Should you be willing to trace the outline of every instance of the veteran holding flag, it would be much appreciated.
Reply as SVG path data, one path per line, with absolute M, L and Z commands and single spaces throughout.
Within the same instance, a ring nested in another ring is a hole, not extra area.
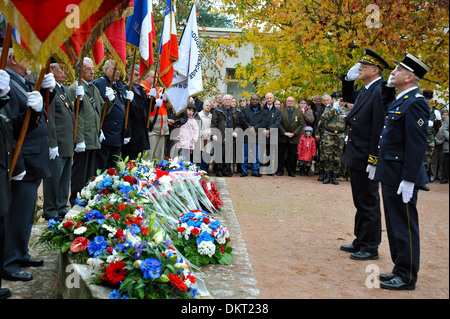
M 428 144 L 427 135 L 427 125 L 430 114 L 430 108 L 423 95 L 419 93 L 418 86 L 420 81 L 430 69 L 426 64 L 417 57 L 408 53 L 391 74 L 391 83 L 399 91 L 396 99 L 388 108 L 385 125 L 380 135 L 378 162 L 376 169 L 374 180 L 381 182 L 383 202 L 391 257 L 394 264 L 393 273 L 380 275 L 381 288 L 393 290 L 415 290 L 420 260 L 419 225 L 418 221 L 417 200 L 418 188 L 428 182 L 428 178 L 423 161 Z

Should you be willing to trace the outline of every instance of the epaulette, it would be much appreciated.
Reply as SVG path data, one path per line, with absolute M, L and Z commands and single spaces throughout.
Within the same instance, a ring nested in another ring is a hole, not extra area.
M 422 94 L 418 93 L 415 95 L 415 98 L 424 98 L 424 96 Z

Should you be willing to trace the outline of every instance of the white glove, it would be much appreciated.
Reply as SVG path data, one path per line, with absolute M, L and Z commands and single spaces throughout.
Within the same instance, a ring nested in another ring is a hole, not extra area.
M 115 97 L 113 89 L 109 87 L 106 87 L 106 89 L 105 94 L 108 99 L 112 102 L 113 101 Z
M 125 145 L 129 143 L 131 139 L 130 137 L 126 137 L 128 138 L 124 138 L 123 143 Z
M 389 87 L 394 87 L 394 86 L 391 82 L 392 78 L 392 74 L 391 74 L 388 79 L 386 86 Z
M 152 96 L 156 98 L 157 93 L 155 88 L 151 88 L 150 92 L 149 93 L 149 97 L 153 97 Z
M 26 174 L 26 170 L 23 171 L 23 172 L 15 176 L 11 177 L 11 179 L 17 181 L 21 181 L 24 177 Z
M 156 107 L 161 107 L 163 103 L 163 100 L 161 99 L 157 99 L 156 102 Z
M 84 141 L 82 142 L 77 143 L 74 151 L 78 153 L 83 152 L 85 152 L 86 148 L 85 142 Z
M 125 99 L 132 101 L 134 98 L 134 93 L 131 91 L 126 90 L 126 95 Z
M 49 89 L 52 92 L 56 85 L 56 82 L 53 73 L 49 73 L 45 75 L 42 83 L 41 88 L 45 89 Z
M 414 183 L 403 180 L 402 180 L 399 186 L 397 193 L 398 195 L 402 194 L 402 199 L 404 203 L 408 203 L 412 197 L 414 188 Z
M 105 141 L 105 136 L 102 130 L 101 129 L 99 138 L 100 144 L 104 139 Z
M 373 180 L 375 175 L 376 170 L 376 166 L 375 166 L 368 164 L 367 169 L 366 167 L 366 172 L 368 172 L 368 178 L 371 180 Z
M 41 94 L 37 91 L 31 91 L 33 92 L 29 92 L 28 95 L 27 106 L 31 108 L 35 111 L 37 112 L 41 112 L 43 107 L 43 99 Z
M 80 96 L 80 101 L 83 100 L 84 94 L 84 92 L 85 94 L 84 89 L 82 85 L 78 86 L 77 85 L 76 92 L 76 96 Z
M 51 160 L 55 159 L 58 155 L 59 157 L 58 147 L 53 147 L 55 148 L 50 148 L 49 155 L 49 156 Z
M 359 73 L 360 63 L 356 63 L 348 72 L 346 78 L 346 80 L 350 81 L 354 81 L 359 78 Z
M 340 105 L 338 101 L 335 101 L 333 104 L 333 108 L 338 111 L 339 111 L 340 107 Z
M 435 109 L 434 112 L 435 116 L 437 120 L 441 120 L 442 119 L 441 114 L 439 110 Z
M 433 121 L 431 120 L 429 120 L 428 123 L 428 127 L 433 127 L 434 125 Z
M 10 77 L 8 73 L 4 70 L 0 70 L 0 97 L 7 95 L 10 90 L 10 85 L 9 87 L 10 81 Z

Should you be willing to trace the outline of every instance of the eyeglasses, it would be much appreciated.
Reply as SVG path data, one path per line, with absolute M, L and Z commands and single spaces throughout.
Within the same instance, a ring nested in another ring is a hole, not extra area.
M 88 71 L 95 72 L 95 68 L 93 67 L 89 68 L 89 67 L 83 69 L 85 70 L 83 71 L 90 72 Z

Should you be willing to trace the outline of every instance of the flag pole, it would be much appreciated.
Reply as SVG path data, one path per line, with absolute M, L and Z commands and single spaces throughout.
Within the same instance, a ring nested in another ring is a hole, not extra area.
M 4 70 L 5 69 L 8 56 L 9 46 L 10 41 L 11 43 L 12 30 L 12 26 L 9 22 L 7 25 L 7 27 L 5 33 L 4 41 L 3 44 L 3 48 L 8 48 L 7 50 L 3 49 L 2 52 L 0 62 L 0 69 Z
M 129 87 L 129 91 L 132 91 L 132 86 L 134 74 L 134 68 L 136 57 L 136 53 L 137 49 L 138 48 L 134 47 L 133 60 L 132 59 L 131 71 Z M 125 129 L 127 129 L 128 120 L 129 114 L 130 103 L 131 101 L 127 99 L 127 104 L 125 122 Z
M 75 112 L 75 118 L 74 137 L 74 141 L 76 144 L 77 136 L 77 129 L 79 116 L 80 104 L 81 96 L 77 96 Z M 80 58 L 80 68 L 79 73 L 78 86 L 81 86 L 82 84 L 82 73 L 84 62 L 84 55 L 82 54 Z
M 31 109 L 28 107 L 25 117 L 24 122 L 21 129 L 20 134 L 16 143 L 16 146 L 13 155 L 10 167 L 10 180 L 11 178 L 18 158 L 24 139 L 27 132 L 30 120 L 31 114 Z M 47 62 L 47 63 L 46 67 L 41 70 L 35 89 L 35 91 L 40 91 L 44 76 L 49 72 L 50 58 Z
M 150 99 L 148 116 L 147 119 L 147 129 L 149 129 L 150 119 L 151 116 L 151 112 L 157 98 L 152 96 Z M 157 61 L 156 67 L 154 73 L 154 78 L 152 84 L 152 89 L 153 87 L 153 83 L 155 83 L 157 78 L 157 70 L 159 65 L 160 57 L 159 57 Z M 155 86 L 155 91 L 156 89 L 156 84 Z
M 100 130 L 101 130 L 103 125 L 106 114 L 106 110 L 108 105 L 109 100 L 106 96 L 106 100 L 105 102 L 100 125 Z M 117 63 L 115 60 L 112 77 L 111 76 L 109 87 L 112 88 L 114 79 L 115 78 L 115 74 L 117 69 Z

